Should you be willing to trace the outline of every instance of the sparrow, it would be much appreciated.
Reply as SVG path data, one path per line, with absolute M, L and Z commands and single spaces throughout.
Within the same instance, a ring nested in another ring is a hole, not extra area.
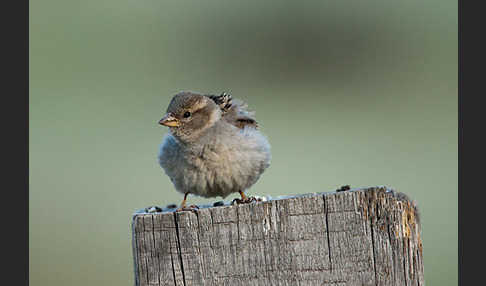
M 189 194 L 210 198 L 219 196 L 223 199 L 232 193 L 240 193 L 241 200 L 237 199 L 237 203 L 248 203 L 256 200 L 252 197 L 248 198 L 244 192 L 254 185 L 265 170 L 269 167 L 271 158 L 270 145 L 267 139 L 260 131 L 254 116 L 254 112 L 250 112 L 246 103 L 232 98 L 230 94 L 224 92 L 220 95 L 206 95 L 188 91 L 183 91 L 174 95 L 168 106 L 166 113 L 158 123 L 165 126 L 170 127 L 168 133 L 164 136 L 159 148 L 158 161 L 178 192 L 184 194 L 184 198 L 177 211 L 189 210 L 198 206 L 186 207 L 186 199 Z

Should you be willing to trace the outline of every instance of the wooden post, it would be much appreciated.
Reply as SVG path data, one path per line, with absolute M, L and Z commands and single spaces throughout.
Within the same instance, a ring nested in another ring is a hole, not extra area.
M 416 207 L 404 194 L 395 192 L 385 187 L 363 189 L 328 193 L 317 193 L 240 205 L 202 208 L 197 211 L 147 213 L 142 211 L 133 215 L 133 248 L 136 286 L 152 285 L 316 285 L 424 285 L 422 251 L 420 223 Z

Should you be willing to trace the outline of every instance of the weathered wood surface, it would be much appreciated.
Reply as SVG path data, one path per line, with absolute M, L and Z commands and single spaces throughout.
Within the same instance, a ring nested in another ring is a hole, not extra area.
M 136 285 L 303 285 L 424 285 L 422 254 L 421 231 L 417 210 L 405 195 L 382 187 L 341 192 L 312 194 L 289 198 L 249 204 L 204 208 L 194 212 L 135 213 L 133 217 L 133 248 Z

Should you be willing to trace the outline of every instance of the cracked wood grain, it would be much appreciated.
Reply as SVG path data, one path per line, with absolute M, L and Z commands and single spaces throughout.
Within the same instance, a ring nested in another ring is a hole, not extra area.
M 132 222 L 132 240 L 136 286 L 161 285 L 327 285 L 424 285 L 421 232 L 417 209 L 406 196 L 383 187 L 376 187 L 333 193 L 310 194 L 257 203 L 199 209 L 195 212 L 135 213 Z

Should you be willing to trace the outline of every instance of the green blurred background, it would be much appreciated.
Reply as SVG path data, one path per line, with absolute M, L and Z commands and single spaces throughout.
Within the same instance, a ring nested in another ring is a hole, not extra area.
M 347 183 L 354 187 L 385 185 L 406 193 L 417 201 L 422 215 L 425 273 L 426 285 L 457 285 L 457 91 L 457 1 L 446 0 L 410 1 L 268 1 L 45 0 L 30 2 L 30 285 L 133 285 L 130 221 L 133 211 L 147 206 L 179 203 L 181 199 L 157 163 L 158 146 L 167 129 L 157 124 L 173 94 L 182 89 L 213 93 L 226 91 L 248 102 L 272 145 L 272 165 L 248 194 L 272 196 L 333 190 Z M 190 203 L 208 203 L 220 200 L 190 197 Z

